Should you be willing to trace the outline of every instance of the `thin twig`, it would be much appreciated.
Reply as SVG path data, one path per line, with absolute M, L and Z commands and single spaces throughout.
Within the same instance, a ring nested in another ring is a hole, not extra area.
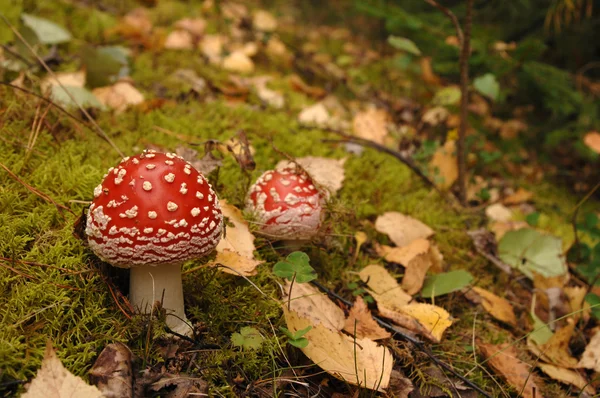
M 3 14 L 0 14 L 5 23 L 34 56 L 37 60 L 44 68 L 49 75 L 54 78 L 56 82 L 64 91 L 72 102 L 76 104 L 79 109 L 93 126 L 97 132 L 121 157 L 125 157 L 124 153 L 123 153 L 90 115 L 85 108 L 80 105 L 78 101 L 77 102 L 69 90 L 68 91 L 52 70 L 43 59 L 39 56 L 35 50 L 9 21 Z
M 437 8 L 449 18 L 453 24 L 455 28 L 458 39 L 462 48 L 463 41 L 464 39 L 463 32 L 460 26 L 458 19 L 454 13 L 449 9 L 441 5 L 434 0 L 423 0 L 427 3 Z
M 396 327 L 389 323 L 384 321 L 378 317 L 373 316 L 373 319 L 381 326 L 394 333 L 394 336 L 400 337 L 404 340 L 414 345 L 418 350 L 422 352 L 434 362 L 439 367 L 449 372 L 467 385 L 475 390 L 482 396 L 489 398 L 492 397 L 480 387 L 453 369 L 452 366 L 439 359 L 422 341 L 410 335 L 403 332 Z M 309 282 L 330 296 L 342 302 L 349 307 L 354 306 L 351 302 L 340 296 L 316 281 Z
M 351 142 L 363 146 L 372 148 L 392 156 L 410 168 L 428 187 L 432 188 L 452 206 L 453 210 L 458 211 L 455 205 L 455 200 L 453 200 L 451 196 L 439 189 L 432 180 L 427 177 L 413 161 L 399 152 L 370 140 L 349 135 L 341 131 L 329 128 L 325 130 L 327 131 L 335 133 L 343 137 L 343 140 L 325 139 L 321 140 L 324 142 L 336 143 L 343 142 Z

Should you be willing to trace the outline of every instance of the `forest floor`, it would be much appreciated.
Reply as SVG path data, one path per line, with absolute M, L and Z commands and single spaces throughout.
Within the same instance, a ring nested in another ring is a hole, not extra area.
M 475 131 L 485 129 L 506 139 L 526 128 L 516 117 L 507 121 L 493 116 L 493 102 L 473 90 L 470 100 L 470 137 L 481 141 L 480 152 L 469 154 L 468 207 L 459 206 L 451 188 L 457 177 L 455 146 L 458 112 L 457 86 L 432 73 L 428 57 L 397 58 L 399 50 L 338 26 L 316 24 L 305 7 L 286 6 L 265 10 L 253 3 L 160 1 L 142 6 L 131 1 L 89 2 L 49 0 L 14 10 L 29 28 L 19 30 L 32 47 L 6 46 L 0 56 L 4 66 L 0 102 L 0 394 L 22 393 L 43 364 L 49 340 L 68 371 L 90 383 L 89 373 L 103 348 L 120 341 L 132 352 L 135 396 L 203 396 L 388 396 L 392 397 L 491 396 L 594 396 L 598 384 L 600 347 L 593 308 L 584 298 L 595 291 L 565 255 L 577 239 L 591 248 L 598 241 L 598 203 L 545 176 L 550 166 L 537 163 L 525 148 L 504 152 Z M 128 307 L 128 273 L 102 262 L 88 247 L 81 226 L 101 177 L 124 156 L 139 155 L 145 148 L 178 153 L 206 175 L 227 210 L 227 245 L 206 259 L 188 261 L 182 266 L 187 317 L 193 324 L 191 338 L 174 337 L 164 329 L 164 312 L 141 316 Z M 287 160 L 298 161 L 330 195 L 318 235 L 298 245 L 261 236 L 251 214 L 243 212 L 249 187 L 262 173 Z M 309 283 L 289 284 L 273 267 L 294 250 L 306 253 L 321 288 Z M 581 227 L 576 238 L 572 221 L 575 210 Z M 371 314 L 386 325 L 373 325 Z

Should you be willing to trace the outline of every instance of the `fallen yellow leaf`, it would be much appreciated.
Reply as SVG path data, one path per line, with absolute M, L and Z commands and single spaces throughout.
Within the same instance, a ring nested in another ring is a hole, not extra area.
M 513 326 L 517 326 L 517 320 L 512 306 L 509 301 L 477 286 L 472 287 L 472 291 L 479 296 L 479 300 L 478 300 L 486 311 L 493 317 L 498 320 Z M 467 295 L 467 298 L 471 299 L 470 295 Z
M 434 182 L 440 189 L 445 190 L 449 189 L 454 183 L 458 177 L 458 168 L 456 154 L 456 144 L 454 140 L 447 140 L 445 144 L 436 151 L 433 156 L 429 165 L 429 170 Z
M 375 227 L 377 231 L 388 235 L 393 242 L 399 247 L 406 246 L 414 240 L 421 238 L 427 238 L 433 235 L 434 231 L 428 226 L 422 222 L 416 219 L 398 212 L 386 212 L 378 217 L 375 223 Z
M 391 352 L 386 348 L 367 338 L 360 339 L 352 337 L 338 331 L 333 331 L 320 324 L 315 325 L 308 319 L 301 316 L 294 311 L 290 311 L 284 306 L 284 313 L 288 329 L 294 333 L 309 326 L 313 328 L 303 336 L 309 341 L 307 346 L 301 349 L 303 353 L 317 365 L 335 377 L 348 383 L 356 385 L 373 390 L 383 391 L 388 387 L 393 364 L 393 358 Z
M 383 306 L 393 311 L 399 311 L 412 300 L 412 297 L 401 288 L 395 278 L 383 267 L 379 265 L 369 265 L 362 269 L 359 274 L 362 281 L 366 283 L 369 289 L 369 292 L 377 302 L 379 306 Z
M 372 315 L 362 297 L 358 296 L 356 299 L 354 304 L 349 313 L 348 317 L 345 321 L 344 330 L 351 335 L 356 334 L 356 338 L 367 338 L 375 340 L 385 339 L 391 337 L 391 334 L 387 331 L 379 326 L 377 322 L 373 319 Z

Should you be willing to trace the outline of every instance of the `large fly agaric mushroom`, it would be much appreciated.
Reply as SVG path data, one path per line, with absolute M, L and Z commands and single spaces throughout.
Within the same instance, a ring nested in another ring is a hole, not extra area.
M 204 176 L 178 155 L 148 150 L 138 156 L 124 158 L 117 167 L 109 169 L 102 182 L 94 191 L 94 199 L 88 211 L 86 230 L 90 247 L 101 259 L 117 267 L 131 268 L 130 287 L 130 300 L 133 306 L 145 313 L 150 312 L 155 301 L 161 301 L 168 315 L 166 321 L 171 330 L 185 335 L 191 332 L 185 317 L 180 264 L 184 261 L 206 255 L 216 247 L 222 235 L 222 215 L 216 194 Z
M 324 197 L 321 192 L 315 185 L 309 175 L 299 168 L 291 166 L 276 170 L 270 170 L 262 174 L 251 188 L 246 201 L 246 209 L 254 215 L 259 226 L 259 232 L 272 238 L 295 241 L 309 239 L 317 233 L 321 223 Z

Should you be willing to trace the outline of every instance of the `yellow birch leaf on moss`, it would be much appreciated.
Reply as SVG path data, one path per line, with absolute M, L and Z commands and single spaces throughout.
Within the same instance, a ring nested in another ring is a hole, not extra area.
M 512 305 L 507 300 L 479 287 L 473 287 L 472 290 L 479 296 L 481 304 L 486 311 L 493 317 L 498 320 L 513 326 L 517 326 L 517 320 Z
M 99 398 L 103 396 L 101 392 L 94 386 L 89 385 L 83 381 L 80 377 L 75 376 L 64 367 L 55 352 L 50 342 L 48 342 L 41 368 L 34 379 L 30 383 L 26 393 L 21 396 L 25 398 Z
M 393 242 L 399 247 L 406 246 L 416 239 L 427 238 L 433 235 L 434 231 L 428 226 L 419 220 L 416 219 L 398 212 L 386 212 L 377 217 L 375 224 L 375 227 L 377 231 L 388 235 Z
M 443 308 L 427 303 L 412 303 L 403 307 L 402 311 L 418 321 L 437 341 L 441 341 L 442 336 L 445 330 L 452 325 L 452 321 L 450 319 L 450 314 Z
M 412 300 L 412 297 L 401 288 L 396 280 L 384 267 L 377 265 L 369 265 L 362 269 L 359 274 L 361 279 L 368 285 L 369 292 L 378 303 L 393 311 L 399 311 Z
M 293 333 L 311 326 L 313 327 L 303 336 L 308 340 L 308 345 L 300 350 L 317 365 L 333 376 L 348 383 L 373 390 L 383 391 L 388 387 L 393 365 L 393 358 L 389 349 L 376 343 L 368 338 L 356 339 L 341 332 L 331 330 L 321 324 L 314 325 L 311 320 L 301 316 L 294 311 L 287 311 L 287 305 L 283 305 L 283 309 L 288 329 Z

